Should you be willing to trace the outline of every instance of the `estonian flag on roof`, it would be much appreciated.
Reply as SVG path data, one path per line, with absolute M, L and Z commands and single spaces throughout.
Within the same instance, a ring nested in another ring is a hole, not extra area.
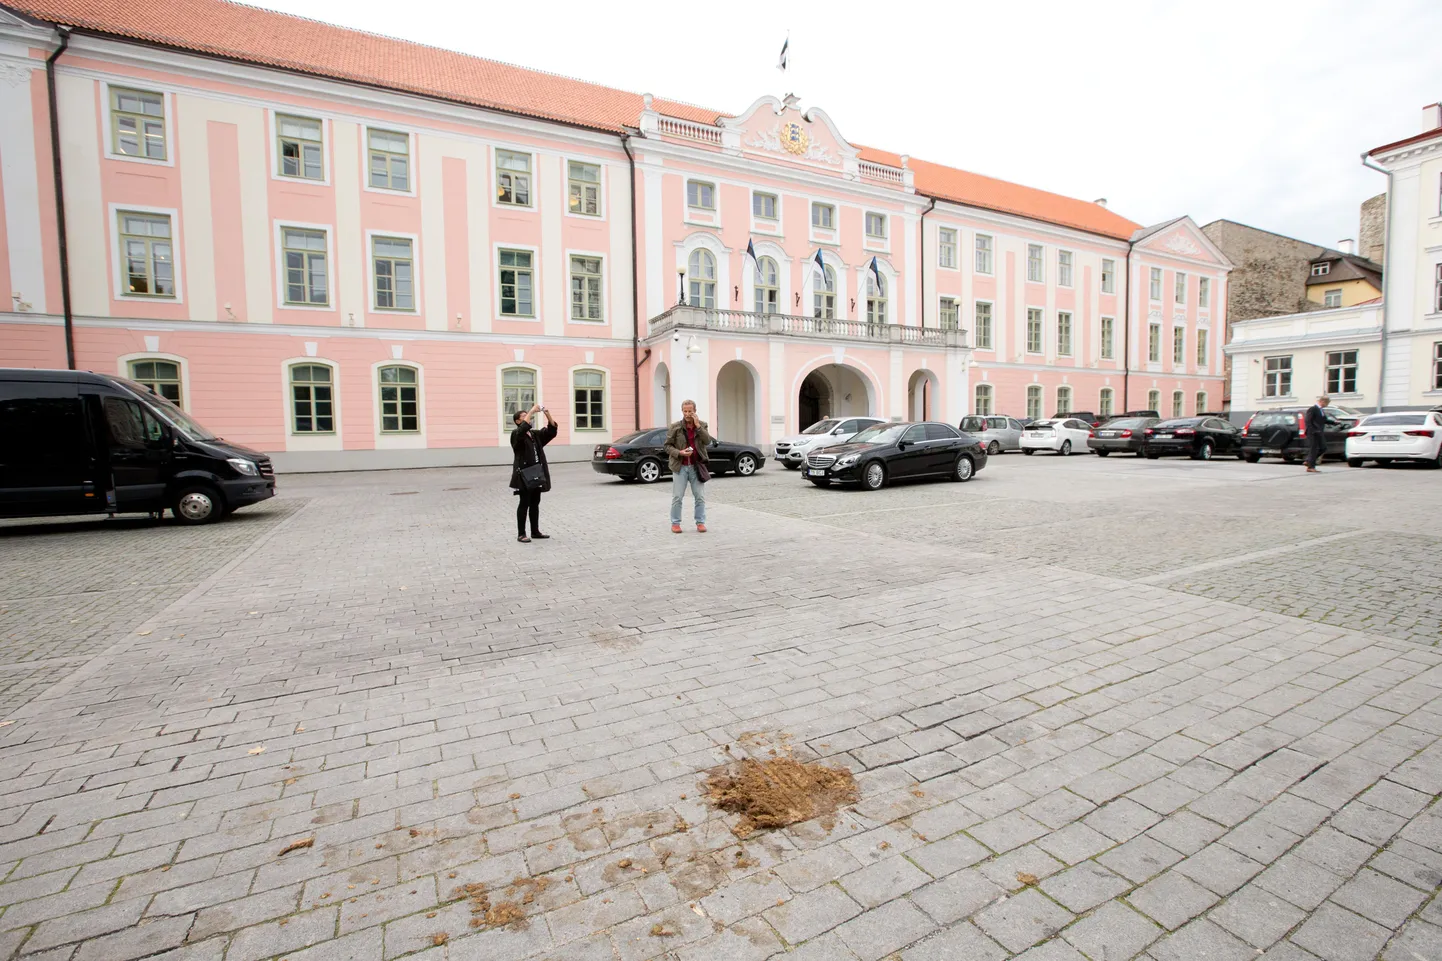
M 789 33 L 780 52 L 777 69 L 784 73 L 788 67 L 789 47 Z

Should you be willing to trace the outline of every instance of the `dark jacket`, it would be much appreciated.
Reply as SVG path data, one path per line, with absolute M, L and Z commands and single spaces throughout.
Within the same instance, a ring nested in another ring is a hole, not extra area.
M 1309 437 L 1315 440 L 1323 436 L 1327 421 L 1326 414 L 1320 406 L 1314 404 L 1304 414 L 1304 425 Z
M 549 423 L 545 429 L 535 430 L 530 423 L 524 421 L 517 424 L 511 434 L 510 440 L 513 451 L 513 471 L 509 485 L 511 489 L 519 491 L 522 486 L 520 475 L 522 468 L 540 463 L 543 469 L 544 479 L 540 490 L 544 492 L 551 489 L 551 482 L 544 447 L 557 436 L 558 430 L 554 422 Z
M 670 473 L 676 474 L 684 464 L 681 452 L 687 445 L 685 421 L 683 418 L 670 425 L 666 439 L 665 446 L 668 456 Z M 698 418 L 696 429 L 696 451 L 702 460 L 709 464 L 708 448 L 712 441 L 707 424 Z

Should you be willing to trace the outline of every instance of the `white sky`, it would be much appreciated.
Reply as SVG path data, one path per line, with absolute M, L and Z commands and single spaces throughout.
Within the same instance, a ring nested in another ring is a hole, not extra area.
M 804 106 L 825 108 L 847 139 L 1082 198 L 1107 197 L 1112 209 L 1144 225 L 1188 213 L 1200 224 L 1224 217 L 1329 246 L 1357 234 L 1358 204 L 1385 189 L 1385 178 L 1360 166 L 1362 151 L 1420 132 L 1421 106 L 1442 99 L 1442 3 L 1437 0 L 1308 0 L 1217 0 L 1185 3 L 934 0 L 856 3 L 834 0 L 684 3 L 638 0 L 624 4 L 551 0 L 470 3 L 438 0 L 265 0 L 274 9 L 737 114 L 762 94 L 798 93 Z M 792 68 L 783 76 L 774 66 L 789 28 Z

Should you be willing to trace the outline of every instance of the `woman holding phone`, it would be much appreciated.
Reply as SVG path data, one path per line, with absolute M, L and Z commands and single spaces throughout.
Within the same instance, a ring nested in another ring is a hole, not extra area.
M 519 542 L 528 543 L 533 539 L 548 539 L 549 535 L 543 534 L 539 528 L 539 506 L 541 494 L 551 487 L 548 467 L 544 447 L 557 436 L 558 426 L 549 411 L 538 404 L 527 410 L 517 410 L 513 416 L 514 429 L 510 438 L 514 456 L 510 486 L 519 498 L 516 515 Z M 538 412 L 546 415 L 547 426 L 540 430 L 534 429 L 530 419 Z M 538 481 L 534 476 L 538 472 L 532 471 L 530 479 L 522 475 L 526 468 L 540 466 Z M 529 514 L 531 537 L 527 536 L 526 519 Z

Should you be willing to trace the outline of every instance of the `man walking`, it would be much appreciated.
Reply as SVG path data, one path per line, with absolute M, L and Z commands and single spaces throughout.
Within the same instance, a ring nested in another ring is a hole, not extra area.
M 1325 454 L 1325 430 L 1327 421 L 1325 410 L 1330 404 L 1330 397 L 1326 395 L 1317 397 L 1317 403 L 1308 409 L 1304 416 L 1304 425 L 1310 446 L 1305 461 L 1307 473 L 1318 473 L 1316 466 Z
M 694 500 L 694 516 L 697 532 L 706 533 L 704 484 L 709 475 L 706 464 L 709 459 L 707 449 L 712 441 L 707 424 L 698 418 L 694 401 L 688 400 L 682 402 L 682 419 L 670 425 L 665 445 L 673 478 L 670 518 L 672 533 L 681 533 L 681 515 L 686 487 L 690 485 Z

